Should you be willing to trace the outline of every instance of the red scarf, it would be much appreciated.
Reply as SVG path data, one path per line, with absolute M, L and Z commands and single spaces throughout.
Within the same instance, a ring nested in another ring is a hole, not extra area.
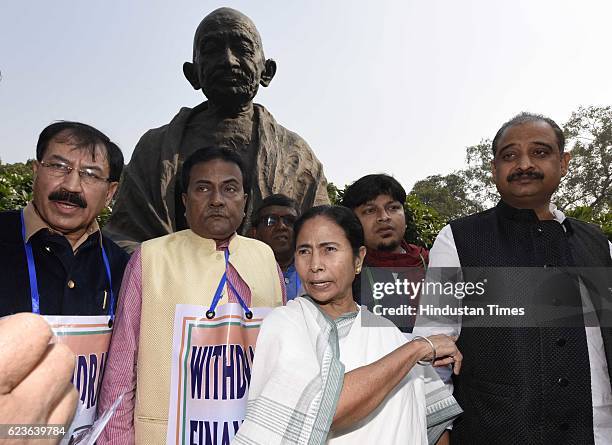
M 424 267 L 423 261 L 428 265 L 428 250 L 422 247 L 407 243 L 405 240 L 402 239 L 401 246 L 405 251 L 405 253 L 394 253 L 377 250 L 368 250 L 365 259 L 365 265 L 373 267 Z

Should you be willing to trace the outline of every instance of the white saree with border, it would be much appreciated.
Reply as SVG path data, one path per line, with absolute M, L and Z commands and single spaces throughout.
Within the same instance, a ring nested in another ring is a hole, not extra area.
M 232 443 L 244 445 L 300 444 L 309 445 L 329 444 L 336 445 L 376 442 L 387 445 L 435 443 L 444 430 L 461 411 L 459 407 L 431 366 L 415 366 L 378 407 L 368 416 L 348 430 L 329 432 L 343 384 L 344 373 L 376 361 L 405 343 L 406 337 L 387 320 L 371 313 L 364 307 L 333 320 L 325 314 L 307 297 L 300 297 L 271 312 L 265 320 L 258 337 L 252 373 L 246 417 Z M 372 319 L 368 320 L 366 328 L 361 324 L 365 317 L 375 317 L 378 327 L 372 327 Z

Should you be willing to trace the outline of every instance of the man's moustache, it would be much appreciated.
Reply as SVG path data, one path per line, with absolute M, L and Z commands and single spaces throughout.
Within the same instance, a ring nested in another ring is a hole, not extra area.
M 512 182 L 512 181 L 524 178 L 537 179 L 543 179 L 544 175 L 540 172 L 534 171 L 528 171 L 526 172 L 514 172 L 507 176 L 507 180 L 508 182 Z
M 245 81 L 249 82 L 251 81 L 250 77 L 245 74 L 242 70 L 236 69 L 232 69 L 230 72 L 226 69 L 218 69 L 213 71 L 211 75 L 211 81 L 217 81 L 222 80 L 225 78 L 234 77 L 241 81 Z
M 51 201 L 67 202 L 78 206 L 82 208 L 87 208 L 87 204 L 83 197 L 78 193 L 68 191 L 64 189 L 52 192 L 47 198 Z

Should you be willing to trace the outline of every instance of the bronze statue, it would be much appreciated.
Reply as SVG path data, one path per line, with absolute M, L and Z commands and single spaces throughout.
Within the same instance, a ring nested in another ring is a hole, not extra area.
M 305 141 L 298 135 L 282 127 L 262 105 L 252 103 L 260 85 L 268 87 L 276 72 L 276 61 L 265 58 L 260 36 L 253 22 L 241 12 L 228 8 L 219 8 L 205 17 L 196 30 L 193 47 L 193 63 L 186 62 L 183 66 L 184 75 L 196 90 L 201 89 L 208 99 L 194 108 L 182 108 L 169 124 L 147 131 L 140 140 L 125 171 L 111 219 L 104 229 L 105 233 L 121 246 L 131 252 L 142 241 L 187 228 L 181 196 L 180 175 L 182 160 L 198 148 L 212 146 L 227 147 L 239 151 L 252 175 L 252 182 L 246 214 L 242 229 L 243 234 L 250 228 L 250 212 L 267 196 L 280 192 L 295 199 L 303 210 L 315 205 L 328 203 L 325 178 L 321 164 Z

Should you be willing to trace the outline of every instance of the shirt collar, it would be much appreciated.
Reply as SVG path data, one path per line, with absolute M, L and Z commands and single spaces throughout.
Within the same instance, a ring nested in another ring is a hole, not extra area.
M 238 248 L 239 240 L 235 231 L 229 238 L 222 240 L 218 240 L 202 237 L 190 229 L 181 232 L 190 238 L 195 243 L 197 243 L 198 247 L 205 252 L 212 253 L 216 251 L 221 251 L 228 250 L 230 254 Z
M 525 222 L 535 222 L 539 221 L 534 209 L 518 209 L 513 207 L 501 200 L 497 205 L 497 208 L 506 218 Z M 565 221 L 565 216 L 554 204 L 550 203 L 549 208 L 554 220 L 561 224 Z
M 33 235 L 44 229 L 56 234 L 63 235 L 59 232 L 51 228 L 40 216 L 32 202 L 29 202 L 26 206 L 23 211 L 25 226 L 25 233 L 26 237 L 25 241 L 28 242 Z M 95 219 L 78 241 L 72 247 L 74 251 L 88 239 L 90 235 L 100 230 L 99 225 Z M 100 243 L 102 238 L 100 236 Z
M 558 209 L 555 205 L 551 203 L 549 206 L 550 211 L 553 215 L 553 219 L 561 224 L 563 224 L 566 218 L 563 212 Z
M 535 212 L 531 209 L 517 209 L 500 200 L 496 208 L 507 218 L 519 221 L 530 222 L 537 222 L 539 221 Z M 556 205 L 549 203 L 549 210 L 553 216 L 553 220 L 561 224 L 565 232 L 572 236 L 573 233 L 573 229 L 569 219 L 567 219 L 564 213 L 558 209 Z
M 214 240 L 216 246 L 216 250 L 220 251 L 221 250 L 229 250 L 230 248 L 230 243 L 233 251 L 235 247 L 236 242 L 233 242 L 236 237 L 236 233 L 233 233 L 229 238 L 222 240 Z

